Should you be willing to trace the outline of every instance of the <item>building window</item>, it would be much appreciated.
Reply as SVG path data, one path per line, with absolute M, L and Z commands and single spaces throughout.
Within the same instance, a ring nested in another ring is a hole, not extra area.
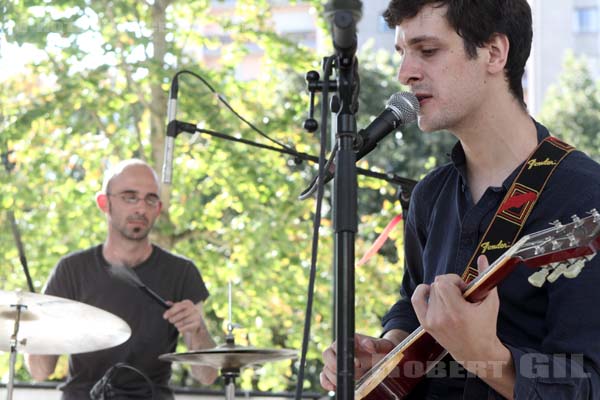
M 599 31 L 598 20 L 598 7 L 582 7 L 580 8 L 575 8 L 574 13 L 574 31 L 577 33 L 594 33 Z

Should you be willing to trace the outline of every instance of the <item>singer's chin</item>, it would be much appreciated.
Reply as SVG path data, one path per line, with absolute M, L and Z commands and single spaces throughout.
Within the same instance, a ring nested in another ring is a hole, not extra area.
M 429 133 L 432 131 L 427 128 L 427 123 L 425 119 L 420 115 L 417 118 L 417 125 L 419 129 L 420 130 L 425 133 Z
M 417 125 L 420 130 L 425 133 L 430 133 L 438 131 L 445 129 L 444 127 L 440 127 L 439 124 L 429 118 L 425 115 L 419 115 L 417 118 Z

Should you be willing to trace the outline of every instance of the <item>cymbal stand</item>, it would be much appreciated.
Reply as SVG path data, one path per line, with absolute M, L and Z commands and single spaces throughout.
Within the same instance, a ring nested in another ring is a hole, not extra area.
M 16 315 L 13 333 L 10 340 L 10 347 L 9 370 L 9 377 L 7 387 L 7 400 L 12 400 L 14 378 L 17 353 L 18 353 L 17 346 L 19 343 L 18 339 L 19 325 L 20 327 L 21 310 L 27 308 L 27 306 L 23 304 L 13 304 L 10 306 L 16 308 Z
M 221 371 L 222 376 L 224 377 L 225 383 L 225 400 L 235 400 L 235 380 L 240 374 L 240 368 L 226 368 L 228 369 L 223 368 Z
M 235 380 L 240 374 L 240 368 L 222 368 L 221 373 L 225 382 L 225 400 L 235 400 Z M 235 348 L 235 339 L 233 333 L 234 328 L 240 327 L 238 324 L 233 323 L 232 318 L 232 284 L 229 280 L 228 287 L 228 316 L 227 333 L 225 337 L 226 342 L 224 346 L 228 347 Z
M 240 325 L 233 322 L 232 317 L 232 284 L 230 280 L 228 283 L 228 316 L 227 333 L 225 337 L 226 341 L 226 346 L 231 347 L 235 347 L 235 342 L 233 332 L 234 329 L 240 327 Z

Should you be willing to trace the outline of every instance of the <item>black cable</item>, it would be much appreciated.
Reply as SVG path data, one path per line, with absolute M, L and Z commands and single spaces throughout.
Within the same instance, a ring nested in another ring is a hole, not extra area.
M 323 100 L 321 106 L 321 116 L 322 120 L 321 127 L 320 149 L 318 175 L 318 180 L 316 204 L 316 208 L 313 226 L 313 236 L 311 252 L 311 261 L 305 319 L 300 362 L 298 372 L 298 379 L 296 389 L 296 400 L 300 400 L 302 396 L 305 366 L 309 340 L 316 273 L 316 265 L 318 252 L 319 234 L 319 230 L 321 223 L 321 214 L 322 202 L 324 194 L 324 186 L 323 182 L 325 174 L 325 166 L 327 135 L 328 97 L 329 89 L 327 84 L 324 84 L 322 92 Z M 324 71 L 325 81 L 331 74 L 334 60 L 337 58 L 333 56 L 325 59 Z
M 252 129 L 265 138 L 270 141 L 277 144 L 283 148 L 289 151 L 296 151 L 292 148 L 270 137 L 265 133 L 238 113 L 225 99 L 222 95 L 215 90 L 203 77 L 198 74 L 188 70 L 181 70 L 174 75 L 172 82 L 176 81 L 178 76 L 182 74 L 188 74 L 194 76 L 206 85 L 212 93 L 216 94 L 218 99 L 237 117 L 245 123 Z
M 119 362 L 108 369 L 101 379 L 96 382 L 90 391 L 90 398 L 93 400 L 109 400 L 116 395 L 112 383 L 112 379 L 119 369 L 128 369 L 133 371 L 140 375 L 146 382 L 151 392 L 151 399 L 153 400 L 155 396 L 154 384 L 147 375 L 140 370 L 130 365 L 123 362 Z

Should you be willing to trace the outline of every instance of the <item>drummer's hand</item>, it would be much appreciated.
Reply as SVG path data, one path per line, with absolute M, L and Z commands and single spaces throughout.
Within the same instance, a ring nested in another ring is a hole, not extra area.
M 373 365 L 396 346 L 393 342 L 385 338 L 375 338 L 360 334 L 355 334 L 355 359 L 354 357 L 355 378 L 357 379 L 364 375 Z M 320 382 L 322 387 L 327 390 L 335 390 L 337 378 L 336 374 L 337 366 L 337 346 L 335 341 L 323 353 L 323 358 L 324 366 L 320 376 Z
M 203 317 L 203 310 L 202 301 L 195 304 L 189 300 L 185 300 L 175 303 L 168 301 L 167 302 L 171 307 L 162 316 L 174 325 L 183 336 L 188 350 L 195 350 L 215 347 L 215 343 L 207 329 Z M 212 384 L 217 377 L 218 373 L 217 369 L 208 366 L 198 365 L 193 365 L 191 369 L 194 377 L 203 384 Z
M 174 325 L 180 333 L 197 333 L 204 328 L 206 330 L 201 311 L 190 299 L 174 303 L 168 300 L 167 303 L 172 306 L 163 314 L 163 318 L 167 320 Z

